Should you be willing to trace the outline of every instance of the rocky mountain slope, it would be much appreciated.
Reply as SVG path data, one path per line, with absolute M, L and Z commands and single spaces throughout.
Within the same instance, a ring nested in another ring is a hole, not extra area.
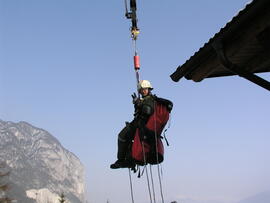
M 58 203 L 59 196 L 63 191 L 69 202 L 76 203 L 80 203 L 84 202 L 85 185 L 84 184 L 84 168 L 80 161 L 75 155 L 64 148 L 63 147 L 56 138 L 43 129 L 37 128 L 25 122 L 14 123 L 0 120 L 0 163 L 5 162 L 10 173 L 8 182 L 11 187 L 9 192 L 9 196 L 17 200 L 17 202 L 29 203 L 33 202 L 44 203 Z

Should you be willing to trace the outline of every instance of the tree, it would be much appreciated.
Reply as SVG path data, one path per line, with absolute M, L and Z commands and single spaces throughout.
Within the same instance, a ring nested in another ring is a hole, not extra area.
M 62 192 L 60 196 L 59 203 L 64 203 L 66 201 L 64 193 Z

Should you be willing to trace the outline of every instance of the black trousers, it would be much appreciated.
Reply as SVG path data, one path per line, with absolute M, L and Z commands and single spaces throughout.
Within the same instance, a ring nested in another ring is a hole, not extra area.
M 126 122 L 126 126 L 122 129 L 118 135 L 118 146 L 117 159 L 119 160 L 123 160 L 127 158 L 129 147 L 131 143 L 134 138 L 136 130 L 138 127 L 138 121 L 134 119 L 132 122 Z

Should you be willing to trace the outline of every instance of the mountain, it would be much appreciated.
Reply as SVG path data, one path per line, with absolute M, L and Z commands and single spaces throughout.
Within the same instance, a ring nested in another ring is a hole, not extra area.
M 45 130 L 35 127 L 25 122 L 14 123 L 0 120 L 0 163 L 6 163 L 7 168 L 10 172 L 8 181 L 10 188 L 8 196 L 18 201 L 16 202 L 30 203 L 34 202 L 43 203 L 58 203 L 59 195 L 63 192 L 68 200 L 67 202 L 78 203 L 84 202 L 85 185 L 84 182 L 84 168 L 80 161 L 75 155 L 64 148 L 57 139 Z
M 267 191 L 260 193 L 253 196 L 247 198 L 238 202 L 239 203 L 270 203 L 270 191 Z

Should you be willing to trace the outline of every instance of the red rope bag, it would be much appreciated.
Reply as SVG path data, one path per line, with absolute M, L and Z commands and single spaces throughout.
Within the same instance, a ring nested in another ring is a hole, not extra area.
M 144 129 L 136 129 L 134 140 L 131 151 L 131 155 L 132 157 L 138 165 L 146 165 L 147 163 L 152 164 L 158 164 L 162 162 L 164 158 L 164 149 L 163 144 L 161 138 L 161 134 L 165 126 L 169 119 L 169 115 L 170 113 L 166 105 L 160 102 L 155 101 L 155 105 L 154 112 L 149 118 Z

